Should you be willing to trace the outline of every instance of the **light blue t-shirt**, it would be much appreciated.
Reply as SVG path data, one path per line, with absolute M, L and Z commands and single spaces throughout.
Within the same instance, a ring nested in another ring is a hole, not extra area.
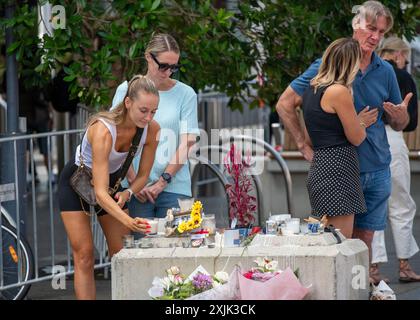
M 360 170 L 362 173 L 367 172 L 371 172 L 385 169 L 390 166 L 391 156 L 384 123 L 382 117 L 384 111 L 383 106 L 383 102 L 391 102 L 398 105 L 402 100 L 398 84 L 395 73 L 391 65 L 383 60 L 375 53 L 373 53 L 371 62 L 363 74 L 359 69 L 353 85 L 354 104 L 357 114 L 367 106 L 371 108 L 378 108 L 378 121 L 366 129 L 367 136 L 363 143 L 357 147 L 359 158 Z M 291 82 L 290 86 L 298 95 L 302 96 L 304 92 L 309 86 L 311 81 L 317 73 L 321 63 L 321 59 L 317 59 L 303 74 Z
M 158 109 L 153 119 L 161 126 L 160 141 L 158 145 L 153 166 L 148 181 L 150 183 L 158 180 L 168 165 L 178 148 L 180 140 L 180 135 L 186 133 L 199 135 L 200 133 L 198 126 L 197 111 L 197 95 L 191 87 L 177 80 L 176 83 L 170 90 L 164 91 L 159 91 L 159 102 Z M 191 196 L 191 180 L 188 160 L 175 175 L 167 186 L 163 191 Z M 112 109 L 123 100 L 127 91 L 128 82 L 124 81 L 117 89 L 112 104 Z M 141 156 L 136 156 L 133 161 L 133 167 L 137 173 Z M 124 181 L 125 186 L 126 188 L 128 184 Z

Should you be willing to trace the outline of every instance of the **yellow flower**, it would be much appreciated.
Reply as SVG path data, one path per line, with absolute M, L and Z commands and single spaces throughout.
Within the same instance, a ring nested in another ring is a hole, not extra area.
M 194 212 L 194 210 L 191 214 L 191 218 L 194 219 L 202 217 L 201 216 L 200 212 Z
M 201 211 L 201 210 L 203 207 L 201 202 L 200 201 L 196 201 L 193 205 L 193 208 L 199 211 Z
M 202 219 L 200 218 L 195 219 L 193 220 L 195 225 L 197 226 L 197 227 L 201 225 Z
M 191 230 L 194 229 L 194 221 L 190 220 L 187 222 L 187 230 Z
M 181 222 L 178 226 L 177 230 L 179 233 L 183 233 L 183 232 L 187 231 L 187 223 L 185 222 Z

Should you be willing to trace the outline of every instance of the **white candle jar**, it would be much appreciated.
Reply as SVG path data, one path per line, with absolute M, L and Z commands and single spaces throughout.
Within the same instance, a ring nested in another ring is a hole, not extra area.
M 210 235 L 214 235 L 216 230 L 216 226 L 215 215 L 213 214 L 206 214 L 204 215 L 203 215 L 201 227 L 204 229 L 208 230 Z

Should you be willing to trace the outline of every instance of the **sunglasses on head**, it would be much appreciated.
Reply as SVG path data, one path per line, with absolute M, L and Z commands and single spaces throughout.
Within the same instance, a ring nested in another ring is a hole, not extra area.
M 160 63 L 157 59 L 153 53 L 150 53 L 151 56 L 158 66 L 158 68 L 159 70 L 164 72 L 168 70 L 169 68 L 172 73 L 173 73 L 177 72 L 180 68 L 181 65 L 179 64 L 175 64 L 171 65 L 166 63 Z

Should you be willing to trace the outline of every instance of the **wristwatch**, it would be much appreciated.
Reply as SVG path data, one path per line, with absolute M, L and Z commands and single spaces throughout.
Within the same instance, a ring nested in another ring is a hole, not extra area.
M 134 192 L 133 192 L 131 188 L 126 188 L 128 189 L 124 190 L 129 192 L 129 196 L 128 200 L 130 200 Z
M 165 172 L 163 173 L 162 173 L 161 177 L 169 184 L 171 182 L 172 178 L 171 174 L 170 174 L 166 172 Z

